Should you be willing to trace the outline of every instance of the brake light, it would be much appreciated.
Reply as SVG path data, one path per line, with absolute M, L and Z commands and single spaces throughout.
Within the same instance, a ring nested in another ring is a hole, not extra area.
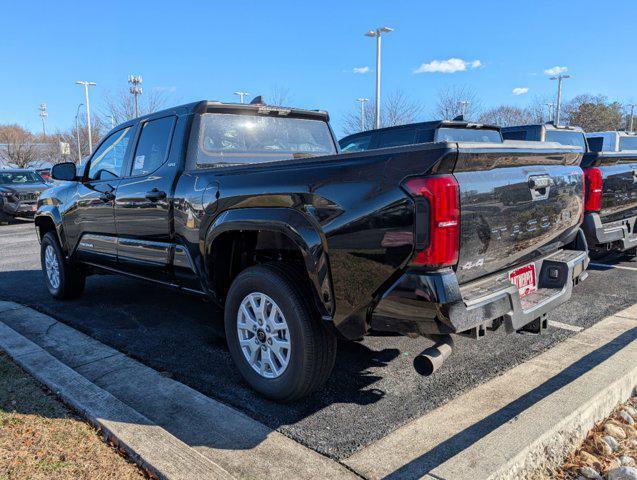
M 429 242 L 424 250 L 418 251 L 413 260 L 414 264 L 438 267 L 455 265 L 458 261 L 459 251 L 459 223 L 460 219 L 459 196 L 459 184 L 452 175 L 441 175 L 424 178 L 414 178 L 406 181 L 404 186 L 409 193 L 416 197 L 424 197 L 429 205 Z M 428 221 L 427 219 L 417 218 L 416 222 Z
M 588 212 L 595 212 L 601 210 L 602 192 L 602 174 L 601 169 L 594 167 L 584 169 L 586 186 L 585 193 L 585 210 Z

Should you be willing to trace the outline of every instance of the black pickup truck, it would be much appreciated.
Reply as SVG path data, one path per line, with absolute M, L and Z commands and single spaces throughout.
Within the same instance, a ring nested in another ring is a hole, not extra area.
M 48 290 L 58 299 L 81 295 L 87 275 L 108 272 L 130 275 L 211 299 L 224 308 L 227 345 L 237 368 L 252 387 L 268 397 L 284 401 L 297 399 L 320 387 L 329 376 L 335 361 L 337 336 L 358 340 L 371 329 L 434 337 L 439 343 L 414 360 L 419 371 L 431 373 L 452 346 L 451 333 L 479 336 L 502 325 L 509 331 L 543 329 L 546 313 L 569 298 L 574 284 L 586 277 L 587 249 L 579 228 L 583 211 L 583 174 L 578 165 L 581 154 L 573 148 L 541 143 L 503 144 L 499 130 L 460 122 L 444 124 L 461 138 L 470 129 L 489 141 L 438 141 L 341 155 L 324 112 L 251 104 L 231 104 L 203 101 L 159 112 L 119 125 L 103 139 L 81 172 L 72 163 L 54 166 L 52 177 L 73 182 L 52 188 L 41 196 L 35 222 L 41 241 L 42 265 Z M 512 189 L 518 200 L 504 206 L 501 199 Z
M 39 174 L 34 171 L 26 169 L 0 169 L 0 222 L 8 222 L 17 217 L 33 217 L 37 207 L 37 200 L 41 192 L 51 187 Z
M 551 124 L 544 125 L 528 125 L 502 128 L 504 139 L 552 141 L 568 145 L 579 146 L 585 152 L 580 166 L 584 169 L 586 180 L 586 212 L 583 227 L 590 248 L 597 251 L 614 250 L 634 255 L 637 253 L 637 136 L 624 132 L 597 132 L 585 134 L 580 127 L 557 127 Z

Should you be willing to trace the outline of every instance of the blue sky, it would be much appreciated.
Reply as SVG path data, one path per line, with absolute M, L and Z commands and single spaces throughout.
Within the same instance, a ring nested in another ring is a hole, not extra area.
M 74 80 L 91 80 L 99 84 L 91 90 L 91 106 L 98 111 L 104 93 L 125 88 L 128 74 L 142 74 L 144 90 L 163 89 L 172 105 L 206 98 L 234 102 L 233 92 L 239 89 L 266 95 L 276 86 L 289 89 L 294 106 L 329 110 L 337 134 L 341 133 L 343 115 L 356 107 L 356 97 L 374 97 L 375 42 L 362 34 L 368 29 L 387 24 L 396 30 L 383 38 L 383 93 L 400 90 L 425 106 L 425 118 L 431 117 L 437 92 L 448 85 L 467 85 L 475 90 L 487 106 L 501 104 L 526 105 L 534 95 L 552 94 L 556 87 L 543 72 L 555 66 L 567 67 L 573 78 L 565 82 L 566 98 L 582 93 L 600 93 L 621 101 L 637 101 L 637 50 L 634 45 L 637 11 L 636 1 L 497 1 L 324 1 L 198 2 L 131 1 L 35 2 L 5 2 L 0 20 L 0 123 L 15 122 L 39 131 L 38 104 L 48 104 L 48 131 L 70 127 L 78 104 L 83 101 L 83 90 Z M 513 95 L 514 88 L 528 88 L 528 94 Z M 353 73 L 354 68 L 370 67 L 368 73 Z M 461 69 L 446 74 L 429 71 Z

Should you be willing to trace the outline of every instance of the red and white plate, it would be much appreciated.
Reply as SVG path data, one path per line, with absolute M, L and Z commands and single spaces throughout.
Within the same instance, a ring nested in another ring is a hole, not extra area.
M 537 290 L 535 270 L 535 264 L 529 264 L 524 266 L 523 266 L 509 272 L 509 278 L 512 283 L 517 286 L 520 298 L 521 298 Z

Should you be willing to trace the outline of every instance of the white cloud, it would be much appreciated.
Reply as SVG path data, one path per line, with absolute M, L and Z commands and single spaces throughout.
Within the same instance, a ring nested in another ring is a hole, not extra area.
M 555 66 L 551 68 L 543 71 L 547 75 L 558 75 L 567 71 L 569 67 L 561 66 Z
M 529 92 L 529 88 L 527 87 L 517 87 L 513 89 L 512 92 L 515 95 L 523 95 Z
M 453 73 L 461 71 L 465 71 L 469 68 L 474 69 L 481 67 L 483 63 L 479 60 L 467 61 L 457 58 L 452 58 L 445 60 L 434 60 L 429 63 L 424 63 L 412 72 L 415 74 L 426 73 Z
M 367 66 L 362 66 L 364 67 L 354 67 L 352 70 L 353 73 L 358 74 L 364 74 L 369 72 L 370 70 L 371 69 Z

